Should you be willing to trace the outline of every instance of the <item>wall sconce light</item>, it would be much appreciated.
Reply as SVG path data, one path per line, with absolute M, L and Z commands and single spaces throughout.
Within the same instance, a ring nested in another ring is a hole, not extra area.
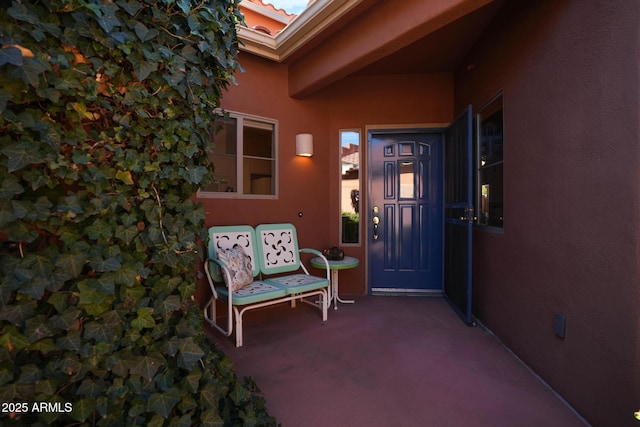
M 296 155 L 300 156 L 309 157 L 313 156 L 313 135 L 306 133 L 304 134 L 296 134 Z

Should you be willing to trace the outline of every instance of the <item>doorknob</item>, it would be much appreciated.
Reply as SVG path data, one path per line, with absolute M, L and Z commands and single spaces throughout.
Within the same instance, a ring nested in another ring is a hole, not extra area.
M 374 240 L 378 240 L 378 230 L 379 218 L 377 215 L 378 211 L 378 207 L 377 206 L 373 208 L 373 211 L 374 215 L 372 219 L 373 227 L 373 236 Z

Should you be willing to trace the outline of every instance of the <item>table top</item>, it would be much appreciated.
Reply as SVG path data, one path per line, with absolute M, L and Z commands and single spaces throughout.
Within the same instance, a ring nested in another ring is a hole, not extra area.
M 356 257 L 345 256 L 343 260 L 328 260 L 329 266 L 330 269 L 335 270 L 348 269 L 357 267 L 359 264 L 359 259 L 355 258 Z M 312 266 L 316 268 L 326 268 L 324 261 L 319 257 L 314 257 L 309 261 Z

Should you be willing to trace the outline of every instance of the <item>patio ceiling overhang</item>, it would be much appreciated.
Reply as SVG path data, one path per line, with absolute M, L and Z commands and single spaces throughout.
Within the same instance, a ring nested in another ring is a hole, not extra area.
M 242 50 L 288 65 L 289 79 L 289 95 L 296 98 L 303 98 L 324 87 L 350 75 L 403 74 L 442 72 L 453 71 L 489 23 L 504 0 L 407 0 L 399 1 L 377 0 L 316 0 L 274 37 L 243 27 L 238 30 L 239 38 L 243 43 Z

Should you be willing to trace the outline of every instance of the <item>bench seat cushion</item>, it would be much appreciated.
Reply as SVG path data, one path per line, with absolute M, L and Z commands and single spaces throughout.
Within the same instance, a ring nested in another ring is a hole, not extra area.
M 296 274 L 264 279 L 264 282 L 286 289 L 287 294 L 295 294 L 320 289 L 329 285 L 329 281 L 325 278 L 304 274 Z
M 240 289 L 233 292 L 232 297 L 232 305 L 246 305 L 265 301 L 287 296 L 288 292 L 285 288 L 276 284 L 270 284 L 263 281 L 254 281 Z M 228 297 L 228 289 L 225 287 L 216 287 L 216 291 L 223 296 L 225 301 Z

